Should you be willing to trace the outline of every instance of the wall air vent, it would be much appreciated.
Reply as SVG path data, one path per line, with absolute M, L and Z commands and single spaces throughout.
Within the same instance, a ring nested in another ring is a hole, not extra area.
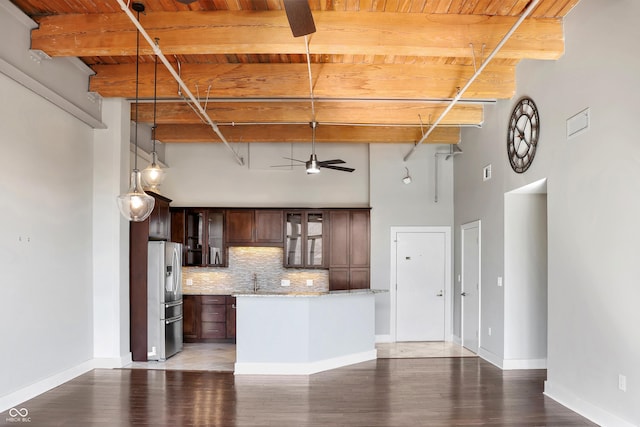
M 567 128 L 567 139 L 572 138 L 584 132 L 589 129 L 590 123 L 590 108 L 586 108 L 573 116 L 567 119 L 566 124 L 567 122 L 566 130 Z

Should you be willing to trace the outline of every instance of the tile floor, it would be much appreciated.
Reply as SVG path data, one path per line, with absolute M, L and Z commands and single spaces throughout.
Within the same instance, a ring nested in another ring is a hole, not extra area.
M 221 343 L 185 343 L 183 351 L 163 362 L 152 361 L 148 362 L 134 362 L 124 368 L 137 369 L 182 370 L 199 370 L 229 372 L 233 372 L 236 355 L 235 344 Z M 378 358 L 426 358 L 449 357 L 477 357 L 473 353 L 456 344 L 449 342 L 401 342 L 399 343 L 379 343 L 375 345 L 378 351 Z
M 377 343 L 376 348 L 378 352 L 378 358 L 382 359 L 389 358 L 427 358 L 450 357 L 477 357 L 477 355 L 457 344 L 450 342 L 397 342 L 395 343 Z

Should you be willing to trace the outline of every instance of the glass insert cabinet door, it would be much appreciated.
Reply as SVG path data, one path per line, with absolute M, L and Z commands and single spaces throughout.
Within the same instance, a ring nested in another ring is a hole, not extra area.
M 188 266 L 201 265 L 203 262 L 203 245 L 204 241 L 203 230 L 204 232 L 203 225 L 204 216 L 203 212 L 195 211 L 187 212 L 186 220 L 185 253 L 185 257 L 184 264 Z
M 221 266 L 225 265 L 224 254 L 224 213 L 221 211 L 210 211 L 207 212 L 207 228 L 208 250 L 208 260 L 207 264 L 211 266 Z
M 323 253 L 324 253 L 323 246 L 324 241 L 323 238 L 324 233 L 323 222 L 323 213 L 307 213 L 306 224 L 306 262 L 307 266 L 320 267 L 324 266 Z
M 286 224 L 285 253 L 284 265 L 288 267 L 311 268 L 324 268 L 325 264 L 324 249 L 324 237 L 325 229 L 323 225 L 324 213 L 320 212 L 297 211 L 295 212 L 286 212 L 285 217 Z
M 303 247 L 303 216 L 301 212 L 290 212 L 286 214 L 285 264 L 286 266 L 293 267 L 303 267 L 304 265 L 302 254 L 303 254 L 302 245 Z

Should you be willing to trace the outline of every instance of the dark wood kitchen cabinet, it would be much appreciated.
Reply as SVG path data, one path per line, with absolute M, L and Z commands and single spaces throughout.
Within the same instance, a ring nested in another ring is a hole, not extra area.
M 225 226 L 225 211 L 221 209 L 191 208 L 180 208 L 171 210 L 172 240 L 183 244 L 183 266 L 192 266 L 222 267 L 227 265 L 226 247 L 224 234 Z
M 183 295 L 183 338 L 185 342 L 212 342 L 231 341 L 235 340 L 235 297 L 224 295 Z
M 226 216 L 225 236 L 227 245 L 232 246 L 282 246 L 283 240 L 283 211 L 275 209 L 227 209 Z
M 326 222 L 327 215 L 325 211 L 294 210 L 292 211 L 285 211 L 284 216 L 285 220 L 284 251 L 284 266 L 288 268 L 326 268 L 327 265 Z
M 140 222 L 130 222 L 129 253 L 130 331 L 130 344 L 133 361 L 147 361 L 147 272 L 148 240 L 168 240 L 170 236 L 170 220 L 169 205 L 171 200 L 156 193 L 148 192 L 155 200 L 154 209 L 148 218 Z
M 149 231 L 148 240 L 163 240 L 167 241 L 171 239 L 170 229 L 171 224 L 170 205 L 171 200 L 161 195 L 150 192 L 147 193 L 155 198 L 154 208 L 149 218 Z
M 370 285 L 370 213 L 368 209 L 352 210 L 330 210 L 329 215 L 329 278 L 330 290 L 368 289 Z
M 190 340 L 197 340 L 198 336 L 198 326 L 199 320 L 197 314 L 197 305 L 199 305 L 198 296 L 194 295 L 183 295 L 183 340 L 186 342 L 193 342 Z

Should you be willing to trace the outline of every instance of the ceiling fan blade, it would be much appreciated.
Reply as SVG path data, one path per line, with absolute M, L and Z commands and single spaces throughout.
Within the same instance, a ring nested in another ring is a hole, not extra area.
M 304 36 L 315 32 L 316 29 L 310 7 L 307 0 L 284 0 L 284 6 L 289 23 L 291 29 L 294 37 Z
M 330 160 L 320 161 L 318 162 L 321 166 L 335 164 L 342 164 L 347 163 L 343 160 L 339 159 L 333 159 L 335 160 Z
M 346 167 L 342 167 L 338 166 L 326 165 L 328 166 L 322 166 L 322 168 L 338 170 L 338 171 L 351 172 L 355 171 L 355 169 Z
M 285 157 L 283 157 L 283 159 L 290 160 L 302 163 L 306 163 L 306 161 L 296 159 Z

